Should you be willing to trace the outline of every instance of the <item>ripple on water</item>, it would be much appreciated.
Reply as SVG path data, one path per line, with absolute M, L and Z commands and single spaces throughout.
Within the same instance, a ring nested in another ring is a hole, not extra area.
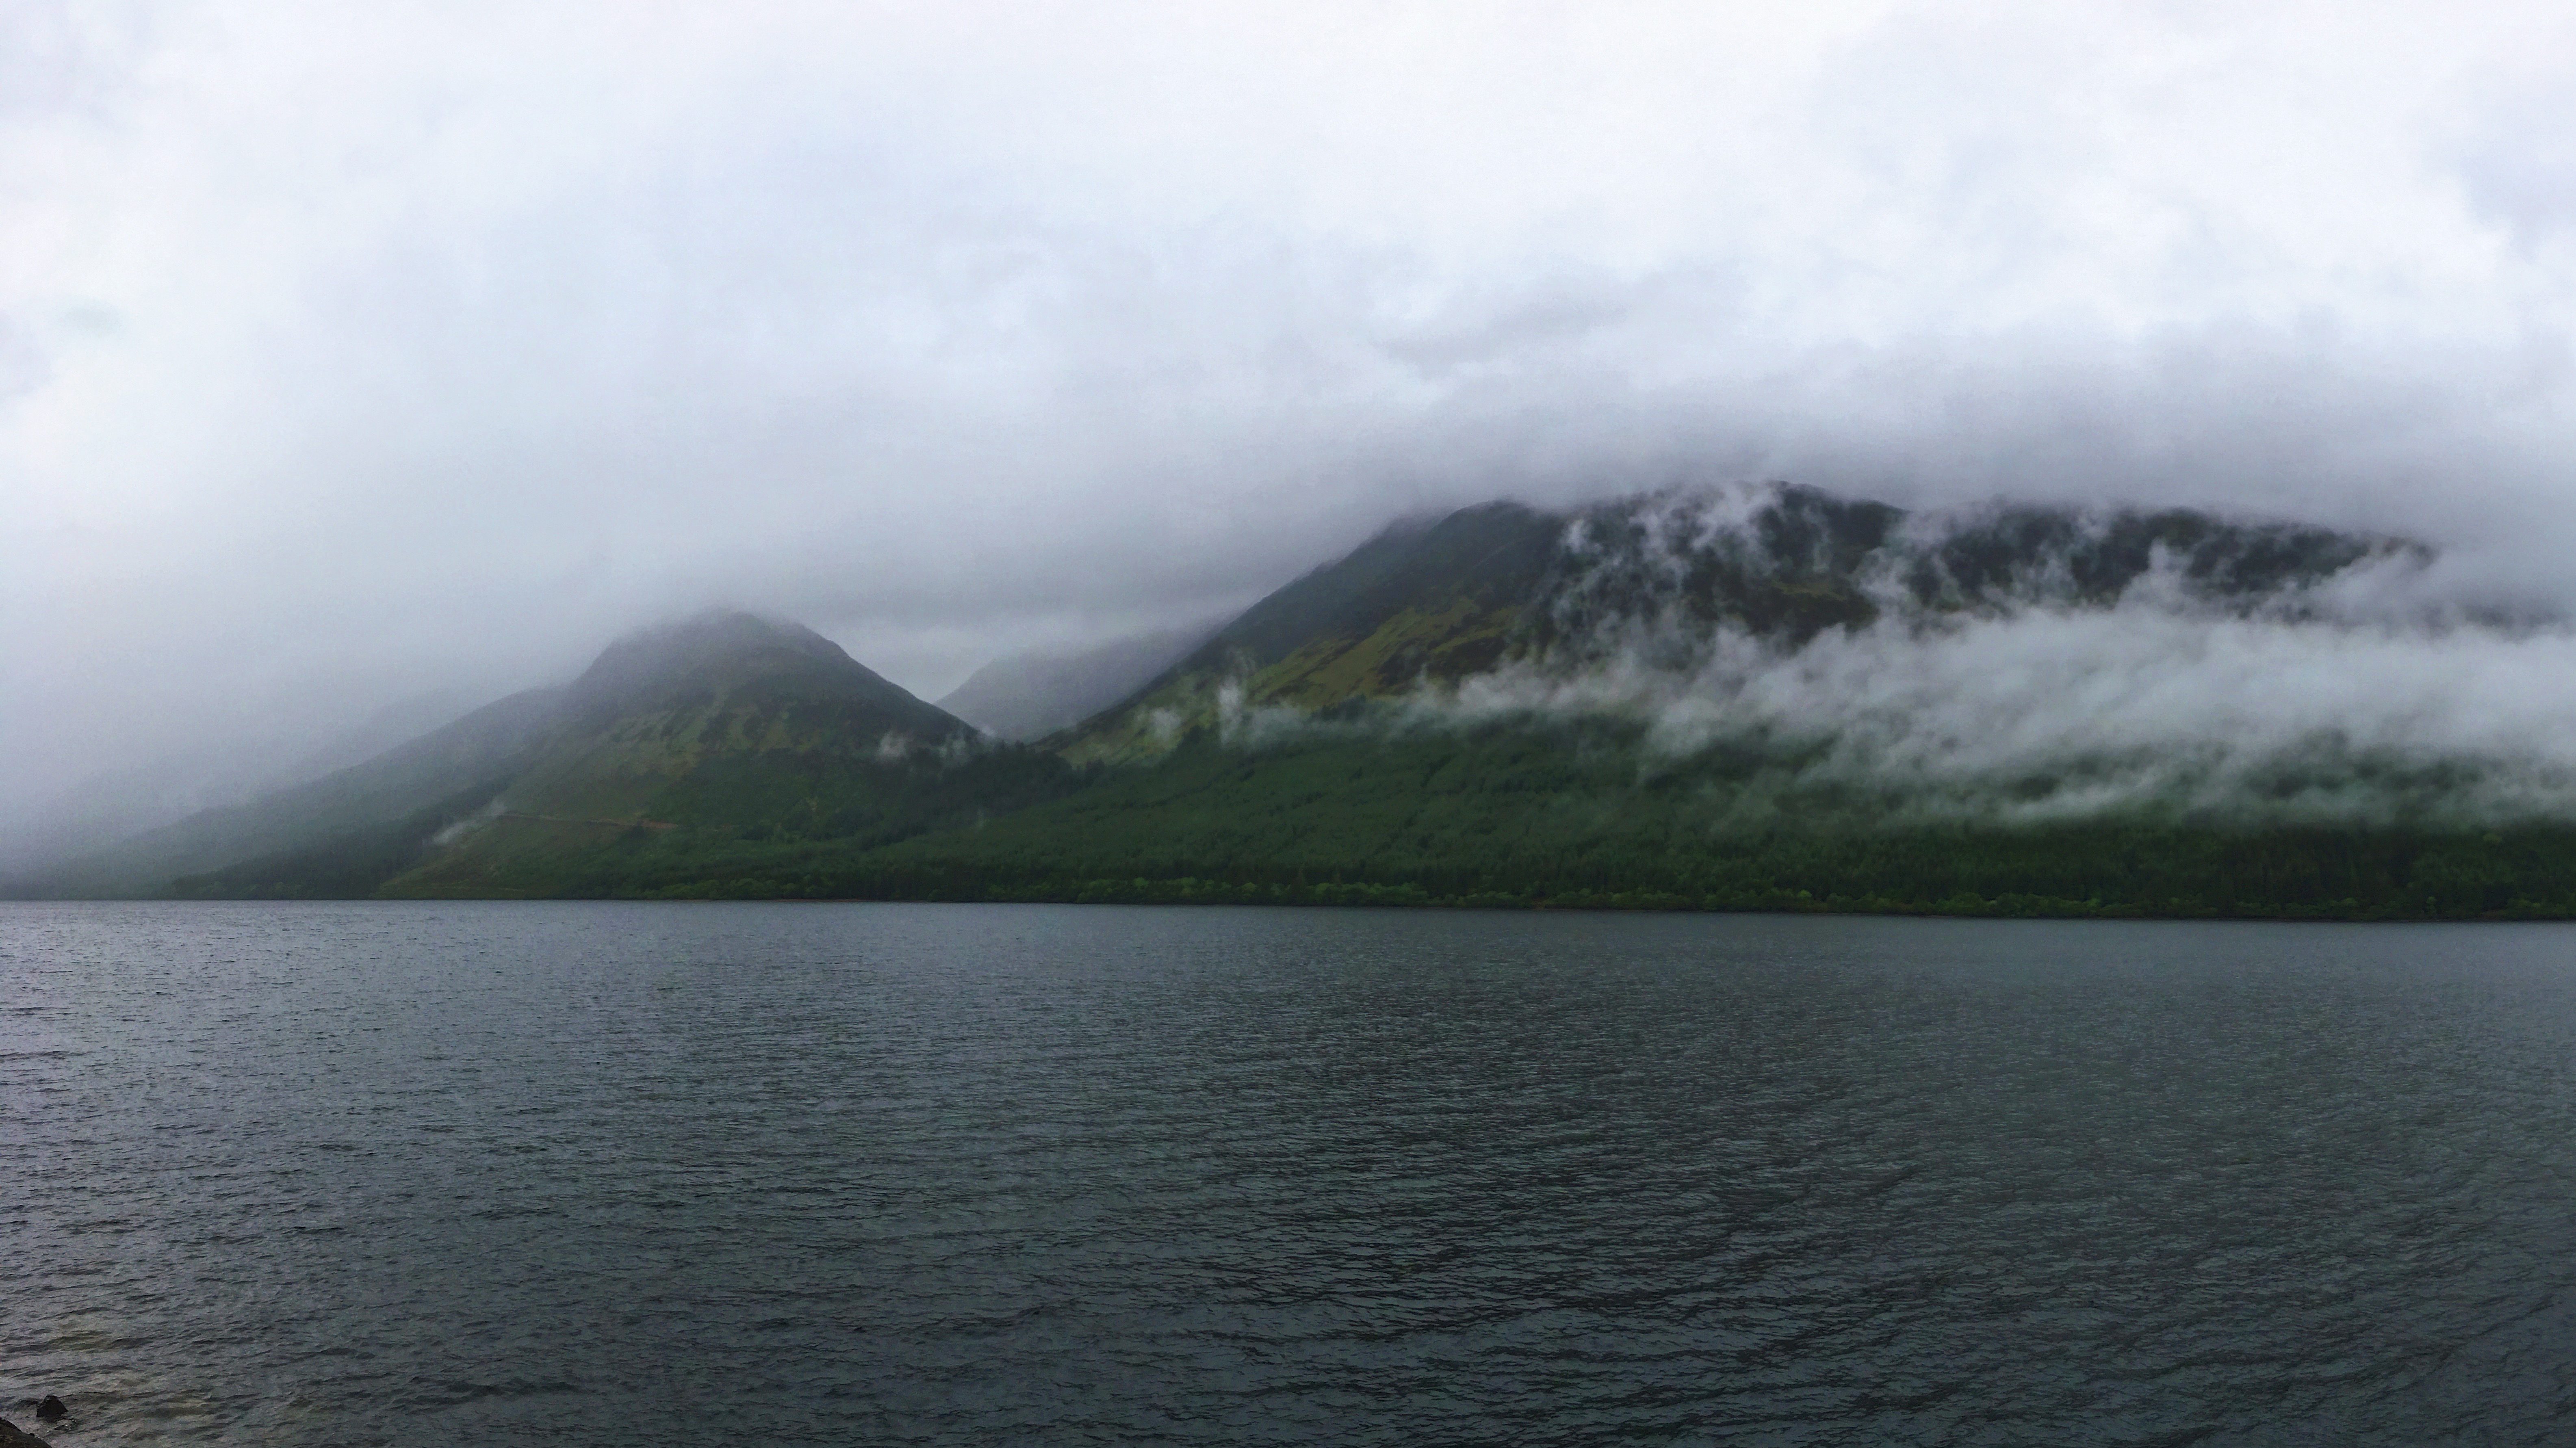
M 21 1167 L 0 1213 L 0 1396 L 61 1392 L 77 1409 L 57 1443 L 631 1442 L 636 1431 L 772 1442 L 2554 1443 L 2576 1439 L 2576 1010 L 2570 928 L 2317 928 L 1045 907 L 6 905 L 0 911 L 0 1143 Z

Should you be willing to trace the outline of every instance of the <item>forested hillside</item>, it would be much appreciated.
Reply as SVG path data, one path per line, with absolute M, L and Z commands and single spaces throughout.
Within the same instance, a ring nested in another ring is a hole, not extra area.
M 808 629 L 721 613 L 618 642 L 572 684 L 508 700 L 331 780 L 134 842 L 71 888 L 200 896 L 633 896 L 1353 902 L 2000 913 L 2405 918 L 2576 916 L 2576 825 L 2516 759 L 2316 728 L 2246 742 L 2172 704 L 2180 673 L 2120 675 L 2122 639 L 2214 640 L 2230 648 L 2370 636 L 2345 614 L 2423 569 L 2431 552 L 2406 541 L 2194 514 L 1995 507 L 1929 518 L 1804 488 L 1668 491 L 1560 514 L 1503 502 L 1402 525 L 1280 589 L 1108 709 L 1031 745 L 999 742 L 884 680 Z

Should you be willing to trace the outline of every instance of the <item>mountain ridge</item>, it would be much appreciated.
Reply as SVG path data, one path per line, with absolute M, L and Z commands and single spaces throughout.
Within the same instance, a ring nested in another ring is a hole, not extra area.
M 2283 522 L 2230 520 L 2192 509 L 2095 509 L 2004 504 L 1923 514 L 1788 484 L 1667 489 L 1556 512 L 1502 501 L 1399 525 L 1275 592 L 1128 699 L 1050 743 L 1080 763 L 1148 758 L 1193 729 L 1215 727 L 1226 709 L 1279 707 L 1308 712 L 1450 684 L 1511 662 L 1563 669 L 1641 646 L 1669 668 L 1725 630 L 1791 650 L 1830 630 L 1864 628 L 1894 616 L 1928 624 L 2048 607 L 2109 609 L 2139 590 L 2161 590 L 2172 608 L 2292 614 L 2324 606 L 2337 580 L 2374 568 L 2420 571 L 2435 555 L 2421 542 Z
M 1678 703 L 1699 720 L 1824 666 L 1957 648 L 2033 619 L 2043 639 L 2087 639 L 2070 621 L 2133 612 L 2189 628 L 2306 628 L 2344 618 L 2378 581 L 2421 573 L 2432 551 L 2408 540 L 2181 511 L 1992 506 L 1936 515 L 1772 484 L 1658 492 L 1562 511 L 1503 501 L 1400 524 L 1274 591 L 1111 706 L 1030 746 L 995 740 L 895 686 L 803 627 L 724 612 L 618 640 L 573 682 L 525 697 L 479 732 L 460 720 L 365 766 L 454 758 L 376 792 L 373 820 L 320 812 L 286 846 L 185 875 L 167 888 L 186 895 L 706 896 L 1636 905 L 1998 913 L 2265 914 L 2343 918 L 2576 914 L 2576 829 L 2553 815 L 2471 823 L 2405 805 L 2388 816 L 2334 816 L 2334 790 L 2359 786 L 2438 804 L 2478 785 L 2478 762 L 2412 761 L 2333 739 L 2229 786 L 2330 811 L 2232 815 L 2103 789 L 2125 762 L 2028 756 L 2003 775 L 1909 780 L 1904 752 L 1853 756 L 1844 742 L 1761 715 L 1683 738 L 1654 710 Z M 1657 697 L 1575 685 L 1637 672 L 1666 681 Z
M 499 820 L 491 805 L 506 796 L 521 814 L 641 818 L 658 795 L 713 754 L 821 755 L 841 765 L 880 763 L 938 750 L 972 733 L 970 727 L 895 686 L 810 629 L 735 611 L 713 610 L 679 622 L 638 630 L 611 643 L 573 681 L 514 693 L 360 763 L 239 805 L 205 811 L 45 872 L 30 883 L 38 893 L 130 894 L 257 860 L 341 849 L 383 858 L 451 829 Z

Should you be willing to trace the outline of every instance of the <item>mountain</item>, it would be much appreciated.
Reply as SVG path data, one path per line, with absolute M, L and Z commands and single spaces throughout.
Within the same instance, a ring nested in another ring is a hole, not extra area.
M 700 870 L 729 852 L 791 853 L 828 840 L 844 848 L 877 844 L 1029 803 L 1062 786 L 1068 772 L 1053 757 L 985 745 L 971 726 L 860 665 L 832 643 L 801 627 L 732 612 L 615 643 L 567 690 L 561 729 L 480 806 L 434 829 L 406 868 L 383 879 L 378 888 L 400 894 L 604 894 L 641 872 Z M 260 874 L 260 866 L 196 886 L 221 892 Z M 292 869 L 272 872 L 281 885 L 296 877 Z
M 905 897 L 1634 904 L 2008 913 L 2357 916 L 2566 915 L 2576 910 L 2575 835 L 2567 814 L 2532 808 L 2507 763 L 2368 743 L 2337 727 L 2275 739 L 2229 738 L 2229 700 L 2203 690 L 2178 728 L 2169 703 L 2199 660 L 2241 649 L 2340 669 L 2395 626 L 2369 608 L 2433 559 L 2412 541 L 2184 511 L 1992 506 L 1932 515 L 1778 486 L 1665 492 L 1557 514 L 1501 503 L 1398 527 L 1269 597 L 1146 688 L 1055 745 L 1096 770 L 1085 787 L 967 832 L 931 833 L 840 862 L 834 890 Z M 2135 726 L 2122 712 L 2141 704 L 2167 711 Z
M 48 874 L 32 893 L 150 893 L 181 879 L 190 893 L 364 893 L 435 856 L 452 877 L 490 858 L 662 829 L 678 818 L 779 832 L 803 826 L 847 833 L 886 826 L 885 812 L 928 809 L 916 777 L 939 775 L 942 755 L 969 747 L 973 729 L 869 670 L 808 628 L 722 611 L 617 641 L 571 684 L 515 694 L 359 764 L 238 807 L 205 811 Z
M 746 758 L 806 763 L 875 762 L 941 746 L 971 733 L 963 722 L 881 677 L 811 630 L 735 612 L 718 612 L 612 643 L 564 693 L 561 728 L 542 756 L 512 782 L 515 803 L 562 813 L 637 814 L 679 779 L 722 761 Z
M 1068 728 L 1125 699 L 1204 642 L 1216 629 L 1211 626 L 1153 632 L 1070 652 L 1030 652 L 999 659 L 980 668 L 954 691 L 937 701 L 938 706 L 1001 739 L 1026 742 Z
M 1510 665 L 1565 671 L 1628 652 L 1667 669 L 1685 665 L 1723 631 L 1791 650 L 1829 630 L 1996 615 L 2033 608 L 2105 609 L 2150 592 L 2174 609 L 2293 615 L 2319 608 L 2337 582 L 2376 567 L 2419 567 L 2432 556 L 2421 544 L 2295 524 L 2228 520 L 2192 510 L 2101 510 L 2004 505 L 1930 516 L 1801 486 L 1671 489 L 1560 513 L 1500 502 L 1401 524 L 1265 599 L 1126 701 L 1089 721 L 1064 751 L 1078 761 L 1147 758 L 1231 711 L 1283 708 L 1300 713 L 1442 689 Z
M 2318 728 L 2272 729 L 2233 698 L 2284 667 L 2348 671 L 2373 648 L 2409 648 L 2408 668 L 2486 635 L 2421 631 L 2384 612 L 2432 557 L 2407 540 L 2182 511 L 1991 507 L 1927 515 L 1798 487 L 1673 490 L 1562 512 L 1500 502 L 1401 524 L 1277 591 L 1102 710 L 1031 745 L 994 741 L 797 626 L 724 613 L 620 641 L 571 684 L 514 697 L 327 780 L 128 842 L 123 880 L 164 870 L 187 895 L 599 896 L 1337 902 L 2378 918 L 2576 916 L 2576 800 L 2539 793 L 2500 756 L 2410 747 L 2328 700 Z
M 1344 558 L 1299 578 L 1262 600 L 1124 702 L 1089 721 L 1062 747 L 1077 763 L 1151 757 L 1188 731 L 1214 723 L 1222 694 L 1236 705 L 1280 705 L 1314 710 L 1350 699 L 1390 696 L 1420 681 L 1452 681 L 1491 668 L 1503 660 L 1557 550 L 1565 520 L 1516 503 L 1496 502 L 1430 520 L 1400 522 Z

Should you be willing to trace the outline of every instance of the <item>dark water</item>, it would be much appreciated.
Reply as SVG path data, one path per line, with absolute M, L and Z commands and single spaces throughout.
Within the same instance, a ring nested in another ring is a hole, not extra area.
M 827 906 L 19 906 L 0 906 L 0 1395 L 64 1394 L 78 1413 L 56 1443 L 2244 1443 L 2576 1443 L 2576 929 L 2054 924 L 1306 911 Z

